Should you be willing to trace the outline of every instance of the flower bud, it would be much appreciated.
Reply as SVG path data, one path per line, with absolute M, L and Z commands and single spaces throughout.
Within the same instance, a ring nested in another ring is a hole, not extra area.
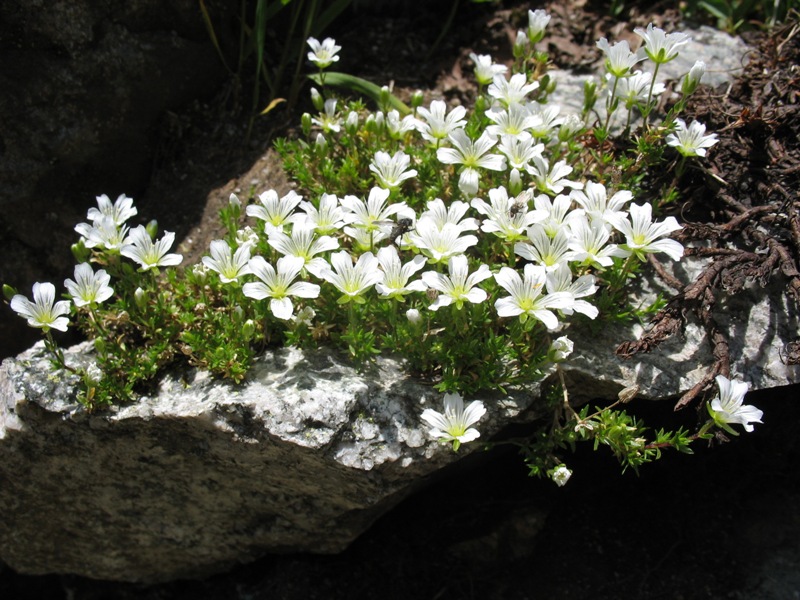
M 137 287 L 134 293 L 134 298 L 135 304 L 139 310 L 144 310 L 147 305 L 147 297 L 145 291 L 141 287 Z
M 149 221 L 145 227 L 146 232 L 147 232 L 151 239 L 155 240 L 157 236 L 158 232 L 158 224 L 157 220 L 153 219 L 153 220 Z
M 544 36 L 546 28 L 552 17 L 543 10 L 539 9 L 534 11 L 529 9 L 528 13 L 529 23 L 527 33 L 530 43 L 535 44 L 542 40 Z
M 232 312 L 232 320 L 237 324 L 241 324 L 244 319 L 244 312 L 241 306 L 236 305 Z
M 89 261 L 90 251 L 85 245 L 82 237 L 77 243 L 71 245 L 71 251 L 77 263 L 80 264 Z
M 687 75 L 683 78 L 681 89 L 681 93 L 685 96 L 691 95 L 695 91 L 701 80 L 706 70 L 706 64 L 702 61 L 696 61 Z
M 105 354 L 106 348 L 106 343 L 104 338 L 99 337 L 95 338 L 93 342 L 96 353 L 101 356 Z
M 312 104 L 316 110 L 321 112 L 324 107 L 324 99 L 320 93 L 316 88 L 312 87 L 311 90 L 311 96 Z
M 358 113 L 354 111 L 350 111 L 347 116 L 345 123 L 345 127 L 346 131 L 349 135 L 354 135 L 357 133 L 359 125 L 359 118 Z
M 312 116 L 307 112 L 302 114 L 301 119 L 301 129 L 304 136 L 309 136 L 311 131 L 312 123 Z
M 255 331 L 255 324 L 252 319 L 248 319 L 242 326 L 242 336 L 245 341 L 250 341 L 254 337 Z
M 421 90 L 417 90 L 412 94 L 411 101 L 411 106 L 414 110 L 419 107 L 423 104 L 424 100 L 424 95 Z
M 593 78 L 589 78 L 584 83 L 583 89 L 584 93 L 584 97 L 583 112 L 586 113 L 592 110 L 597 100 L 597 81 Z
M 324 135 L 320 132 L 318 133 L 315 141 L 315 145 L 318 156 L 323 157 L 326 155 L 328 146 L 327 141 Z
M 569 114 L 559 128 L 558 135 L 558 139 L 562 142 L 566 142 L 571 140 L 584 131 L 584 123 L 576 114 Z
M 4 297 L 9 301 L 17 294 L 17 290 L 11 286 L 7 284 L 3 284 L 2 288 Z
M 381 87 L 379 95 L 379 106 L 383 111 L 387 111 L 391 108 L 391 104 L 390 100 L 391 96 L 391 92 L 388 86 L 385 85 Z
M 194 278 L 197 284 L 201 286 L 205 284 L 207 278 L 208 268 L 204 263 L 198 263 L 193 266 L 191 271 Z
M 513 54 L 514 58 L 518 59 L 523 57 L 527 55 L 530 45 L 530 41 L 525 31 L 519 30 L 517 34 L 515 42 L 513 46 Z
M 421 314 L 419 310 L 414 308 L 406 310 L 406 316 L 408 320 L 412 325 L 418 325 L 421 321 Z
M 513 167 L 509 176 L 509 189 L 508 191 L 510 195 L 516 196 L 521 193 L 522 189 L 522 182 L 519 170 Z
M 365 130 L 372 135 L 377 135 L 378 129 L 376 122 L 375 116 L 373 114 L 369 114 L 366 119 L 365 124 Z

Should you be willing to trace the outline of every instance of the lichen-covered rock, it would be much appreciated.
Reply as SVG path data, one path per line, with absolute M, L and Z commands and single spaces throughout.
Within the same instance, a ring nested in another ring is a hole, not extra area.
M 0 558 L 22 573 L 74 573 L 102 579 L 150 582 L 205 575 L 271 552 L 340 552 L 382 514 L 457 455 L 430 438 L 419 416 L 426 406 L 441 409 L 440 394 L 404 375 L 397 361 L 380 358 L 374 368 L 362 374 L 328 350 L 308 354 L 292 348 L 268 353 L 256 361 L 246 383 L 238 386 L 212 379 L 202 371 L 174 372 L 163 379 L 158 394 L 104 413 L 88 414 L 74 402 L 74 380 L 52 370 L 40 344 L 16 358 L 4 361 L 0 375 Z M 487 400 L 488 413 L 479 425 L 485 438 L 525 410 L 530 413 L 538 392 L 533 390 Z M 90 360 L 89 346 L 81 345 L 66 352 L 68 365 Z M 480 448 L 480 444 L 469 444 L 462 452 Z

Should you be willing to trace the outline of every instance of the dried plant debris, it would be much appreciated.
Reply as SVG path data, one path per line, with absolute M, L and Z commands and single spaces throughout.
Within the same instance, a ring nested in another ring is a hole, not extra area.
M 711 385 L 718 374 L 731 375 L 728 336 L 715 319 L 713 310 L 723 297 L 735 295 L 753 283 L 763 287 L 774 279 L 785 283 L 785 293 L 800 306 L 800 201 L 797 194 L 800 169 L 800 107 L 797 102 L 800 88 L 800 29 L 796 24 L 751 40 L 754 48 L 744 71 L 729 90 L 705 90 L 694 97 L 688 110 L 719 134 L 720 140 L 705 168 L 698 167 L 686 173 L 677 183 L 687 201 L 680 209 L 686 227 L 675 237 L 687 246 L 686 254 L 711 258 L 707 267 L 691 283 L 684 285 L 669 273 L 653 258 L 651 263 L 663 281 L 676 290 L 675 296 L 652 320 L 649 328 L 639 340 L 625 342 L 616 349 L 617 355 L 627 358 L 641 352 L 649 352 L 665 340 L 682 331 L 689 319 L 695 320 L 704 328 L 715 359 L 705 377 L 677 401 L 675 409 L 683 408 Z M 800 364 L 800 340 L 788 344 L 782 357 L 786 365 Z

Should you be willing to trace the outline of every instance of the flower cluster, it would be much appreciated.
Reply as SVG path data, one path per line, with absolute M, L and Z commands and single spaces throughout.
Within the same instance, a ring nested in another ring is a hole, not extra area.
M 172 253 L 173 232 L 156 239 L 155 226 L 126 225 L 138 213 L 130 198 L 101 196 L 77 229 L 75 277 L 64 282 L 72 301 L 55 301 L 55 287 L 48 283 L 34 285 L 34 301 L 16 294 L 10 305 L 34 327 L 66 331 L 69 314 L 88 319 L 105 375 L 117 382 L 107 393 L 127 391 L 178 357 L 239 382 L 246 375 L 248 359 L 267 345 L 334 343 L 361 360 L 385 350 L 402 353 L 412 371 L 432 380 L 444 394 L 444 414 L 428 409 L 420 415 L 432 428 L 430 435 L 459 445 L 479 437 L 474 425 L 487 410 L 480 400 L 465 406 L 461 395 L 538 378 L 573 351 L 573 343 L 565 334 L 572 319 L 597 319 L 603 311 L 625 306 L 624 288 L 639 263 L 655 252 L 680 261 L 685 248 L 669 236 L 681 228 L 673 216 L 660 217 L 649 200 L 637 199 L 636 188 L 602 174 L 607 162 L 581 147 L 581 136 L 591 127 L 603 129 L 590 113 L 566 114 L 547 99 L 553 85 L 545 74 L 547 59 L 534 47 L 543 38 L 550 17 L 541 10 L 529 11 L 527 30 L 520 30 L 511 69 L 486 55 L 471 55 L 480 92 L 473 111 L 437 99 L 401 114 L 402 103 L 385 103 L 373 113 L 324 89 L 311 92 L 317 115 L 302 115 L 303 140 L 279 142 L 278 148 L 299 186 L 283 195 L 272 189 L 247 198 L 234 195 L 220 213 L 228 235 L 212 241 L 200 264 L 180 272 L 181 255 Z M 643 53 L 632 53 L 627 43 L 597 42 L 606 57 L 609 84 L 608 117 L 618 104 L 648 115 L 652 98 L 665 90 L 656 80 L 658 65 L 671 60 L 687 38 L 651 27 L 637 32 L 646 41 Z M 700 124 L 674 119 L 674 132 L 657 142 L 674 147 L 685 156 L 702 156 L 716 140 Z M 310 38 L 308 58 L 321 72 L 339 59 L 336 41 Z M 105 339 L 144 344 L 143 351 L 114 354 Z M 683 90 L 696 89 L 704 67 L 697 66 L 687 77 Z M 560 464 L 549 475 L 561 486 L 568 480 L 570 471 Z M 721 423 L 741 410 L 714 406 Z M 657 65 L 653 73 L 632 70 L 647 57 Z M 103 387 L 94 374 L 89 385 Z

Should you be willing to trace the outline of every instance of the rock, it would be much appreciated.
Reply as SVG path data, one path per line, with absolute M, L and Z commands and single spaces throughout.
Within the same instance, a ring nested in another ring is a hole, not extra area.
M 40 343 L 34 348 L 2 364 L 0 380 L 0 558 L 20 573 L 72 573 L 102 579 L 151 582 L 207 575 L 270 552 L 336 553 L 342 550 L 382 514 L 454 460 L 482 446 L 467 444 L 458 456 L 429 437 L 419 415 L 426 406 L 439 408 L 441 395 L 404 374 L 400 361 L 380 357 L 375 366 L 361 373 L 332 351 L 305 352 L 292 348 L 270 352 L 257 359 L 245 384 L 234 386 L 196 370 L 168 373 L 156 394 L 102 413 L 88 414 L 74 401 L 75 378 L 53 371 Z M 576 351 L 564 367 L 572 400 L 613 399 L 622 387 L 640 384 L 642 395 L 655 400 L 674 397 L 699 381 L 712 361 L 702 330 L 690 325 L 682 336 L 666 341 L 659 350 L 624 362 L 613 354 L 616 344 L 639 335 L 642 326 L 616 326 L 596 333 L 570 332 Z M 798 309 L 787 304 L 779 284 L 765 290 L 757 287 L 720 303 L 717 317 L 730 336 L 734 375 L 756 389 L 784 385 L 798 380 L 800 366 L 785 366 L 780 359 L 783 346 L 797 334 Z M 540 383 L 506 396 L 483 394 L 488 413 L 479 426 L 486 440 L 509 424 L 545 415 Z M 68 365 L 91 361 L 89 344 L 67 350 Z M 690 280 L 702 264 L 687 260 L 673 274 Z M 659 287 L 651 278 L 643 286 L 642 301 L 652 301 Z
M 162 142 L 168 135 L 168 111 L 174 111 L 199 98 L 211 95 L 228 76 L 210 41 L 196 0 L 178 0 L 168 3 L 157 0 L 74 0 L 63 2 L 6 0 L 0 4 L 0 43 L 4 57 L 0 64 L 0 183 L 0 241 L 5 249 L 0 258 L 0 281 L 28 291 L 34 281 L 65 279 L 72 271 L 72 258 L 67 248 L 78 239 L 72 227 L 83 220 L 96 195 L 126 193 L 137 198 L 149 182 L 158 152 L 165 153 Z M 35 339 L 23 323 L 0 314 L 0 352 L 4 356 L 21 351 Z M 220 19 L 216 3 L 209 2 L 214 17 Z
M 446 465 L 481 445 L 469 443 L 458 456 L 429 437 L 419 415 L 426 406 L 441 409 L 441 395 L 405 376 L 397 361 L 381 358 L 370 372 L 361 374 L 330 351 L 307 353 L 291 348 L 268 353 L 256 361 L 245 385 L 237 386 L 212 379 L 205 372 L 191 371 L 166 375 L 157 395 L 99 414 L 87 414 L 74 401 L 74 379 L 52 371 L 41 344 L 13 359 L 6 360 L 0 371 L 0 485 L 0 559 L 22 574 L 72 573 L 100 579 L 147 582 L 206 576 L 270 552 L 339 553 L 377 518 Z M 524 411 L 528 419 L 536 415 L 537 386 L 503 398 L 486 396 L 487 414 L 479 425 L 486 439 Z M 67 351 L 67 364 L 90 361 L 88 344 Z

